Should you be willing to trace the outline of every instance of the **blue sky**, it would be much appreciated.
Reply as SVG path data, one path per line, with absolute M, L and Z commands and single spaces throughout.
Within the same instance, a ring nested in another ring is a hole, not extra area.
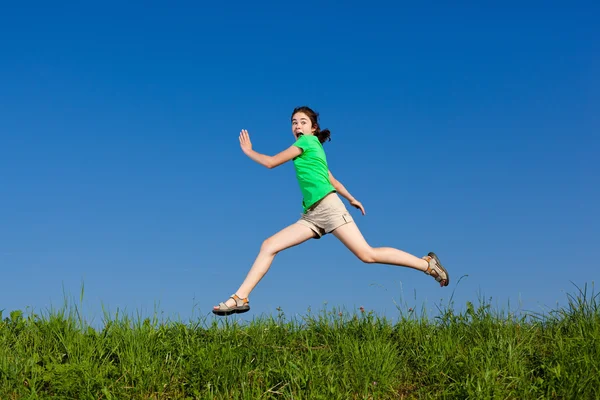
M 279 253 L 272 268 L 250 297 L 252 309 L 242 320 L 275 313 L 280 306 L 289 317 L 332 307 L 365 308 L 394 319 L 398 315 L 393 302 L 427 308 L 433 313 L 452 296 L 458 308 L 483 296 L 499 307 L 540 311 L 565 302 L 567 294 L 600 278 L 594 257 L 598 246 L 598 144 L 600 97 L 600 29 L 597 24 L 598 6 L 591 3 L 485 6 L 365 2 L 338 7 L 332 2 L 268 3 L 120 2 L 17 5 L 4 5 L 0 21 L 0 260 L 3 282 L 0 309 L 44 310 L 62 305 L 64 292 L 77 299 L 83 281 L 85 290 L 83 310 L 91 321 L 102 319 L 102 310 L 152 314 L 156 307 L 166 318 L 212 317 L 211 307 L 226 298 L 241 284 L 264 239 L 299 219 L 302 200 L 291 163 L 269 171 L 242 155 L 238 141 L 239 130 L 248 128 L 256 151 L 274 155 L 293 143 L 289 119 L 293 107 L 306 104 L 320 112 L 322 126 L 331 129 L 332 141 L 325 144 L 331 171 L 366 208 L 367 216 L 351 210 L 363 233 L 372 246 L 393 246 L 420 256 L 435 250 L 451 273 L 451 286 L 442 289 L 426 275 L 405 268 L 362 264 L 331 235 Z

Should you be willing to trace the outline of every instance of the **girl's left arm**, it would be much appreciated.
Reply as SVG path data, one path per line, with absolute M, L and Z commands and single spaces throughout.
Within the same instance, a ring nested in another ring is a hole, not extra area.
M 274 156 L 270 156 L 259 153 L 252 149 L 252 145 L 247 130 L 242 130 L 239 137 L 241 149 L 250 159 L 270 169 L 274 168 L 289 161 L 298 156 L 303 152 L 299 147 L 293 145 Z
M 340 195 L 348 200 L 350 204 L 361 211 L 363 215 L 365 215 L 365 211 L 362 203 L 355 199 L 349 192 L 342 183 L 335 178 L 329 170 L 329 175 L 330 181 L 336 190 Z

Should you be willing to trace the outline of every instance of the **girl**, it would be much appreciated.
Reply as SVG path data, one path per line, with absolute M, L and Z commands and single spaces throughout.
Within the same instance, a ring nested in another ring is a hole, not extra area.
M 257 257 L 241 286 L 226 302 L 222 302 L 213 308 L 213 313 L 217 315 L 227 315 L 246 312 L 250 309 L 248 298 L 251 292 L 267 272 L 276 254 L 281 251 L 300 244 L 312 238 L 318 239 L 330 232 L 336 237 L 363 262 L 395 265 L 413 268 L 433 277 L 443 287 L 449 284 L 449 275 L 434 252 L 420 258 L 397 249 L 388 247 L 373 248 L 366 242 L 356 224 L 338 195 L 340 195 L 365 215 L 364 206 L 351 195 L 341 182 L 334 177 L 329 169 L 322 144 L 331 137 L 328 129 L 321 130 L 318 121 L 318 114 L 307 106 L 295 108 L 291 118 L 292 132 L 295 138 L 294 144 L 273 157 L 256 152 L 253 148 L 247 131 L 243 129 L 238 137 L 242 151 L 252 160 L 270 169 L 292 160 L 303 198 L 303 214 L 299 220 L 264 241 Z

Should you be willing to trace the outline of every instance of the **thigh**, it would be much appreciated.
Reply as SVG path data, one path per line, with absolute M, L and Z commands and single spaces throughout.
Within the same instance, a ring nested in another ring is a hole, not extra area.
M 333 231 L 332 234 L 336 237 L 352 252 L 356 255 L 359 256 L 372 249 L 363 236 L 356 223 L 346 223 Z
M 278 252 L 300 244 L 316 236 L 315 232 L 307 226 L 297 223 L 293 223 L 270 237 L 266 240 L 264 246 L 267 246 L 272 252 Z

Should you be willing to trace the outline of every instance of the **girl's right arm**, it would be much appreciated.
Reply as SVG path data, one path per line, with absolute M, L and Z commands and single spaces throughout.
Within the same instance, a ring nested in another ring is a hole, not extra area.
M 256 152 L 252 147 L 248 132 L 246 130 L 242 130 L 239 137 L 241 149 L 250 159 L 270 169 L 274 168 L 284 163 L 289 161 L 298 156 L 303 152 L 298 146 L 292 146 L 274 156 L 270 156 Z

